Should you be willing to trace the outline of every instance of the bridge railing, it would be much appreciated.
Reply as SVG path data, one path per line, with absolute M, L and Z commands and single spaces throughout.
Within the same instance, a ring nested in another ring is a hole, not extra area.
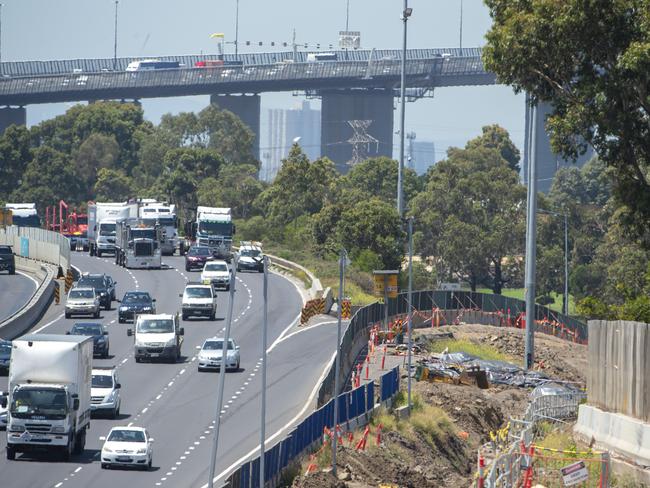
M 0 63 L 0 71 L 3 75 L 14 77 L 62 74 L 71 74 L 76 70 L 80 70 L 85 73 L 108 71 L 124 71 L 130 62 L 144 58 L 139 56 L 117 58 L 77 59 L 42 61 L 17 61 Z M 277 52 L 244 53 L 236 55 L 227 53 L 223 57 L 225 61 L 241 61 L 245 65 L 266 65 L 289 60 L 297 62 L 306 62 L 309 53 L 305 51 L 281 51 Z M 407 59 L 428 59 L 440 57 L 444 54 L 454 57 L 480 57 L 482 53 L 482 48 L 428 48 L 424 49 L 407 49 Z M 368 61 L 372 52 L 373 59 L 401 59 L 401 50 L 381 49 L 373 51 L 367 50 L 349 50 L 327 51 L 337 53 L 337 58 L 342 61 Z M 221 59 L 216 55 L 201 55 L 185 55 L 155 56 L 162 61 L 177 61 L 181 66 L 192 67 L 199 61 Z

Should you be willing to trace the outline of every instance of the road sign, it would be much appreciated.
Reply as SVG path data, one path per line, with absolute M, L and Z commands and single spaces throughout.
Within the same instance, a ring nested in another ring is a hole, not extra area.
M 373 270 L 374 282 L 374 289 L 375 295 L 382 298 L 386 295 L 390 298 L 396 298 L 398 294 L 398 278 L 399 270 Z
M 588 480 L 589 474 L 584 461 L 580 461 L 561 468 L 561 470 L 564 486 L 572 486 L 583 482 Z
M 445 282 L 438 284 L 438 288 L 439 290 L 450 291 L 460 291 L 461 287 L 460 283 L 452 283 L 454 282 L 444 283 Z

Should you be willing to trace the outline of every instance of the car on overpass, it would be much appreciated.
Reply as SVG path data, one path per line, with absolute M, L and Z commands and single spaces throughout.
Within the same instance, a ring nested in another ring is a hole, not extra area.
M 142 427 L 130 426 L 123 427 L 113 427 L 106 438 L 100 436 L 100 439 L 105 441 L 102 447 L 101 454 L 101 469 L 107 469 L 114 466 L 131 467 L 136 467 L 145 470 L 149 470 L 152 466 L 153 448 L 152 444 L 153 440 L 146 429 Z
M 15 268 L 15 256 L 11 247 L 7 245 L 0 245 L 0 271 L 4 270 L 8 271 L 8 274 L 12 275 L 16 273 Z
M 155 298 L 152 298 L 148 292 L 134 291 L 130 291 L 125 293 L 124 297 L 117 301 L 121 304 L 118 309 L 118 323 L 124 323 L 130 320 L 134 320 L 136 315 L 141 314 L 156 314 Z

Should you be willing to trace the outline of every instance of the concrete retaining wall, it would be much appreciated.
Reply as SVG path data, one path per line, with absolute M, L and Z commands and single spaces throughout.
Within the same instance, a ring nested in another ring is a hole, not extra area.
M 580 405 L 577 422 L 573 431 L 586 443 L 591 445 L 593 440 L 599 448 L 610 450 L 624 456 L 638 465 L 650 467 L 650 425 L 639 420 L 619 413 L 608 412 L 591 405 Z
M 589 340 L 588 355 L 589 371 L 587 377 L 588 404 L 604 411 L 618 413 L 650 423 L 650 326 L 644 323 L 623 321 L 589 321 Z
M 42 262 L 52 264 L 58 266 L 64 275 L 70 266 L 70 245 L 68 239 L 58 233 L 38 228 L 22 227 L 11 226 L 6 228 L 0 229 L 0 244 L 6 244 L 11 245 L 16 255 Z
M 16 256 L 16 263 L 17 269 L 27 272 L 35 276 L 40 284 L 36 291 L 28 303 L 15 313 L 0 323 L 0 337 L 7 340 L 11 340 L 22 335 L 30 329 L 40 319 L 47 309 L 52 300 L 55 286 L 57 286 L 55 279 L 58 273 L 58 267 L 50 264 L 43 264 L 33 260 Z

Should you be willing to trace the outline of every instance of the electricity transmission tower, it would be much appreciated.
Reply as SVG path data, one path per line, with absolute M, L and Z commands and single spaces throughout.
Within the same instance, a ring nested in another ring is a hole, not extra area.
M 352 145 L 352 157 L 347 163 L 348 165 L 353 166 L 367 159 L 367 153 L 369 152 L 371 143 L 375 145 L 375 152 L 378 152 L 378 148 L 379 140 L 368 133 L 368 127 L 372 124 L 373 120 L 349 120 L 347 121 L 353 131 L 353 134 L 351 138 L 346 141 Z

